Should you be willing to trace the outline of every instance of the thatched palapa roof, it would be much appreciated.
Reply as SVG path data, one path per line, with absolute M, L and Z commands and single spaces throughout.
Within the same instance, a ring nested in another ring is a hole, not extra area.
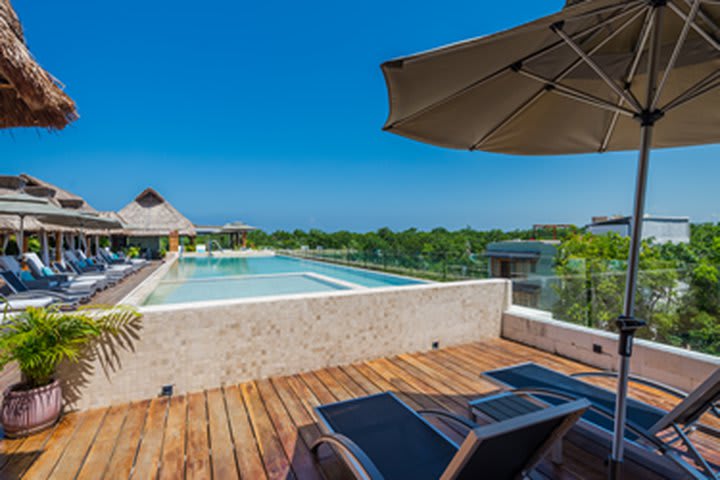
M 196 232 L 193 224 L 152 188 L 147 188 L 130 203 L 118 212 L 122 221 L 130 227 L 124 231 L 128 236 L 143 237 L 166 236 L 176 229 L 180 235 L 195 236 Z
M 0 128 L 25 127 L 41 127 L 53 129 L 61 129 L 71 122 L 78 118 L 74 102 L 64 93 L 55 79 L 38 65 L 27 48 L 19 20 L 8 0 L 0 0 Z

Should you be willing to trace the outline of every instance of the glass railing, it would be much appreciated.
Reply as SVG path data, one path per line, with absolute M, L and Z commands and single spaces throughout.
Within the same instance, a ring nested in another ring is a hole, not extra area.
M 715 270 L 704 265 L 688 265 L 672 268 L 639 271 L 635 308 L 635 316 L 647 322 L 647 327 L 636 332 L 638 337 L 674 346 L 716 355 L 720 355 L 720 284 Z M 606 271 L 548 276 L 530 276 L 520 279 L 513 279 L 513 304 L 550 312 L 554 319 L 608 331 L 615 331 L 615 321 L 623 310 L 624 292 L 626 277 L 623 262 Z

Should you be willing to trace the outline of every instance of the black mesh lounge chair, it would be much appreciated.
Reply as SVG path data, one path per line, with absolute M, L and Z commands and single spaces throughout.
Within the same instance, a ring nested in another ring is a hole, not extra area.
M 720 438 L 720 431 L 709 426 L 700 424 L 699 419 L 705 412 L 720 417 L 720 369 L 719 368 L 690 394 L 645 378 L 631 376 L 630 381 L 653 388 L 681 399 L 680 403 L 669 412 L 634 399 L 628 399 L 626 440 L 635 446 L 665 455 L 695 478 L 720 478 L 716 470 L 701 455 L 688 435 L 696 429 Z M 520 394 L 531 394 L 535 398 L 552 405 L 580 398 L 588 399 L 592 405 L 583 418 L 583 424 L 594 430 L 610 434 L 613 430 L 615 393 L 611 391 L 583 381 L 578 378 L 592 376 L 613 377 L 617 374 L 613 372 L 583 372 L 571 375 L 566 375 L 533 363 L 526 363 L 485 372 L 484 376 L 505 389 Z M 682 458 L 683 454 L 692 457 L 699 469 Z M 687 450 L 683 453 L 675 447 L 680 443 Z
M 415 412 L 390 392 L 321 406 L 315 409 L 324 433 L 311 448 L 317 457 L 319 448 L 326 444 L 334 447 L 357 478 L 373 480 L 434 480 L 486 478 L 496 480 L 521 478 L 529 473 L 548 451 L 579 419 L 589 405 L 585 400 L 574 401 L 502 422 L 484 426 L 477 426 L 466 419 L 447 412 L 431 411 Z M 470 432 L 459 446 L 422 417 L 430 415 L 457 422 Z

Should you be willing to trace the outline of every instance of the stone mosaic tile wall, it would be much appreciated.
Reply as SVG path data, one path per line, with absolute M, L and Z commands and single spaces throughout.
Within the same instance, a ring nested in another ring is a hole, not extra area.
M 61 369 L 60 378 L 65 383 L 69 408 L 82 409 L 158 396 L 163 385 L 173 385 L 176 394 L 277 375 L 289 374 L 407 352 L 430 350 L 434 342 L 444 346 L 500 336 L 502 313 L 509 307 L 510 285 L 505 279 L 475 281 L 326 293 L 279 299 L 250 299 L 183 306 L 152 307 L 144 309 L 143 329 L 133 351 L 118 350 L 117 367 L 104 372 L 102 362 L 96 359 L 85 365 L 86 374 L 79 375 L 80 369 L 71 365 Z

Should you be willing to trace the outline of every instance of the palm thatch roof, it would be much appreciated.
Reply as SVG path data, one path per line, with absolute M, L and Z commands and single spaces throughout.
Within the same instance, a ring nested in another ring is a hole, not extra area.
M 74 102 L 63 92 L 58 83 L 49 73 L 42 69 L 34 59 L 26 46 L 21 25 L 11 5 L 9 0 L 0 0 L 0 128 L 25 127 L 41 127 L 53 129 L 61 129 L 78 118 Z
M 130 203 L 118 212 L 120 217 L 128 227 L 125 231 L 127 236 L 144 237 L 166 236 L 176 229 L 180 235 L 189 236 L 195 236 L 196 232 L 193 224 L 158 193 L 153 188 L 147 188 Z

